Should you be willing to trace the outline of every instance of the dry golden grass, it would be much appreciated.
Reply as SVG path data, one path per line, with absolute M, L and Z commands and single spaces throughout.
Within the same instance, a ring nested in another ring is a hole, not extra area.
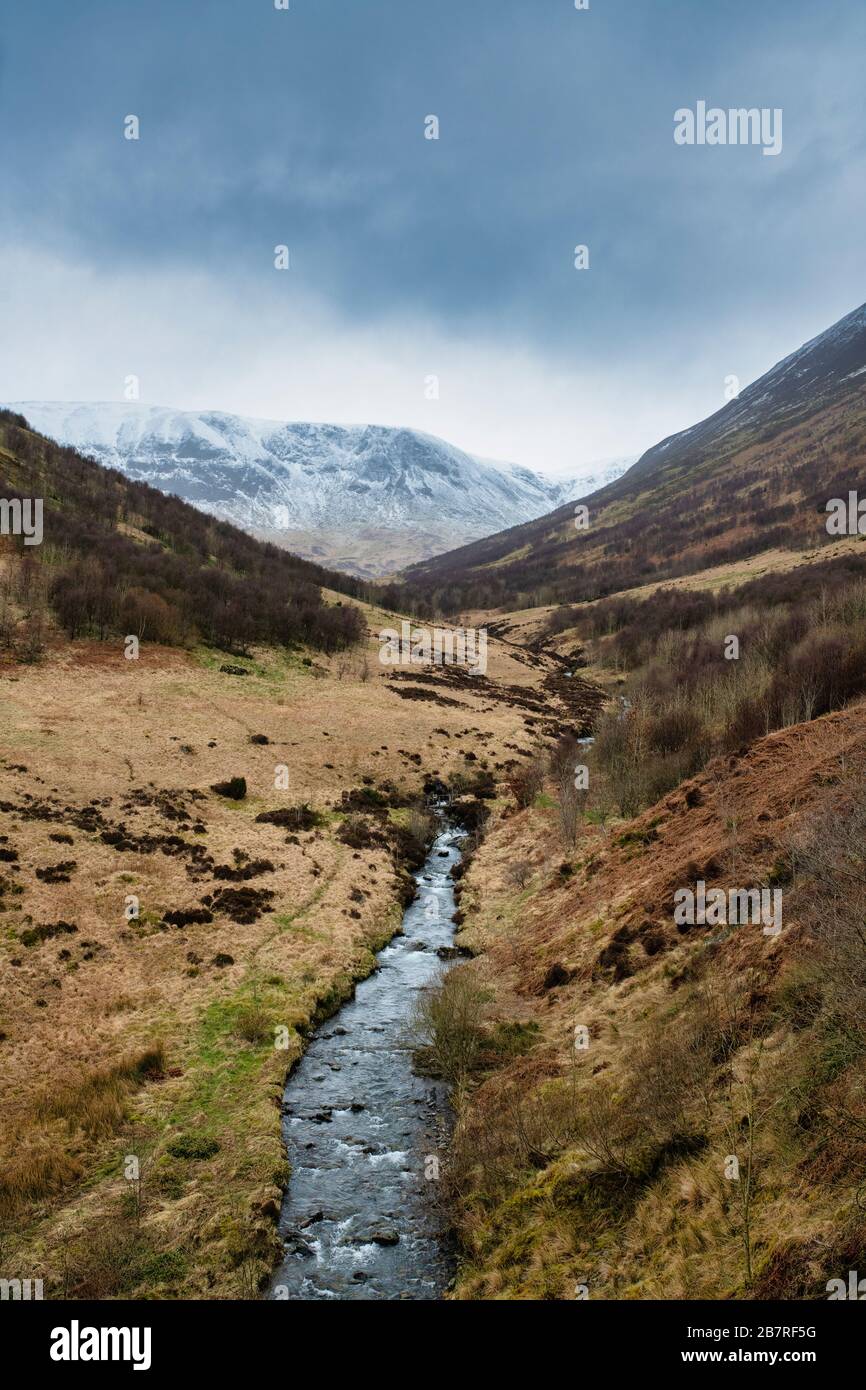
M 838 783 L 853 786 L 866 777 L 866 704 L 768 736 L 739 758 L 722 758 L 632 822 L 587 827 L 574 855 L 564 856 L 550 802 L 497 818 L 463 880 L 461 940 L 480 953 L 468 968 L 488 993 L 492 1015 L 541 1030 L 529 1055 L 492 1069 L 464 1107 L 457 1129 L 451 1174 L 465 1255 L 454 1297 L 462 1299 L 572 1299 L 585 1284 L 592 1299 L 746 1297 L 756 1287 L 768 1297 L 823 1297 L 826 1269 L 864 1238 L 858 1219 L 856 1170 L 797 1130 L 794 1119 L 816 1081 L 802 1035 L 780 1021 L 736 1042 L 732 1078 L 725 1083 L 715 1063 L 704 1082 L 688 1043 L 693 1012 L 705 999 L 735 998 L 741 1015 L 756 981 L 785 980 L 805 947 L 795 918 L 777 939 L 748 927 L 724 933 L 708 952 L 709 928 L 678 934 L 669 909 L 673 889 L 703 873 L 714 883 L 764 883 L 797 829 Z M 757 1193 L 751 1217 L 753 1284 L 748 1284 L 737 1190 L 723 1176 L 727 1154 L 741 1151 L 752 1064 L 760 1099 L 755 1108 Z M 703 1147 L 679 1158 L 674 1150 L 655 1169 L 654 1145 L 681 1094 L 690 1096 L 682 1135 L 704 1135 Z M 625 935 L 628 971 L 619 979 L 602 955 L 619 932 Z M 624 1150 L 637 1173 L 618 1172 L 617 1125 L 637 1128 Z M 509 870 L 516 861 L 527 861 L 531 874 L 519 891 Z M 648 927 L 661 939 L 661 949 L 648 955 L 640 944 Z M 589 1047 L 575 1051 L 577 1025 L 588 1030 Z M 549 971 L 556 964 L 565 973 L 551 986 Z M 558 872 L 564 857 L 574 865 L 570 876 Z
M 416 795 L 426 774 L 474 771 L 463 754 L 475 751 L 494 768 L 531 743 L 522 712 L 497 699 L 494 686 L 448 693 L 456 707 L 397 697 L 378 661 L 377 632 L 394 617 L 368 608 L 368 648 L 328 659 L 257 652 L 245 678 L 218 671 L 232 656 L 142 646 L 140 661 L 126 661 L 120 644 L 54 642 L 41 665 L 0 669 L 0 848 L 13 856 L 0 863 L 0 1106 L 4 1257 L 73 1292 L 112 1287 L 121 1297 L 145 1291 L 180 1297 L 252 1296 L 278 1251 L 274 1223 L 285 1173 L 278 1108 L 284 1078 L 316 1013 L 332 1008 L 373 965 L 373 953 L 400 924 L 402 882 L 386 849 L 355 851 L 338 840 L 340 794 L 368 777 Z M 146 1155 L 139 1231 L 151 1255 L 94 1273 L 83 1254 L 105 1224 L 120 1231 L 131 1191 L 123 1166 L 138 1151 Z M 272 911 L 242 923 L 217 910 L 211 923 L 166 926 L 164 912 L 199 907 L 204 896 L 225 887 L 272 891 Z M 243 884 L 218 880 L 166 840 L 198 844 L 216 867 L 264 859 L 274 866 Z M 255 818 L 260 812 L 303 801 L 324 815 L 320 828 L 293 836 Z M 490 676 L 508 683 L 541 678 L 492 642 Z M 246 777 L 248 796 L 235 803 L 208 790 L 233 776 Z M 141 850 L 104 842 L 103 827 L 136 840 L 153 837 Z M 36 875 L 61 863 L 72 863 L 67 883 Z M 277 766 L 288 768 L 288 791 L 274 787 Z M 126 920 L 127 896 L 139 898 L 140 917 Z M 288 1049 L 273 1046 L 276 1028 L 287 1029 Z M 78 931 L 38 934 L 62 922 Z M 32 813 L 41 803 L 56 819 Z

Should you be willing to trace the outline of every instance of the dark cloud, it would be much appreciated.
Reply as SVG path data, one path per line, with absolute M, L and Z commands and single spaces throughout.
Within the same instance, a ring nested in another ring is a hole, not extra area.
M 424 319 L 456 335 L 500 336 L 567 366 L 616 364 L 639 343 L 671 361 L 708 330 L 722 334 L 734 315 L 761 325 L 796 302 L 803 322 L 816 329 L 863 298 L 864 142 L 861 118 L 866 12 L 859 0 L 735 0 L 714 5 L 688 0 L 593 0 L 587 13 L 565 0 L 296 0 L 285 13 L 266 0 L 47 0 L 7 14 L 0 80 L 5 172 L 0 228 L 8 244 L 42 247 L 107 272 L 190 269 L 264 291 L 273 283 L 272 248 L 287 242 L 296 279 L 350 324 Z M 782 107 L 785 148 L 778 159 L 763 158 L 758 148 L 679 148 L 673 142 L 673 112 L 702 98 L 717 105 Z M 591 247 L 590 274 L 574 271 L 571 251 L 578 241 Z M 123 117 L 140 116 L 141 141 L 123 140 Z M 428 113 L 441 120 L 439 141 L 422 138 Z

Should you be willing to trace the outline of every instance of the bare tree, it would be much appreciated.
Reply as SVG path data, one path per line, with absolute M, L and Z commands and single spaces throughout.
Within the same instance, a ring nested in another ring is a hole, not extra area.
M 435 1066 L 459 1094 L 463 1090 L 480 1051 L 483 1040 L 482 1023 L 485 995 L 475 982 L 467 966 L 456 966 L 450 970 L 438 984 L 421 992 L 412 1022 L 412 1034 L 417 1046 L 425 1050 Z
M 558 790 L 558 808 L 560 833 L 563 846 L 567 851 L 574 849 L 577 843 L 587 792 L 576 789 L 573 766 L 561 773 Z
M 509 865 L 507 872 L 507 878 L 509 882 L 521 889 L 525 887 L 532 873 L 532 866 L 528 860 L 522 859 L 515 861 Z

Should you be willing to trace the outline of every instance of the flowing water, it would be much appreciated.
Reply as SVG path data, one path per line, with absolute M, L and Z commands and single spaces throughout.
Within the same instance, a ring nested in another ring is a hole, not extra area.
M 358 985 L 354 998 L 318 1030 L 286 1085 L 283 1109 L 284 1136 L 292 1170 L 279 1221 L 286 1253 L 269 1290 L 269 1299 L 310 1300 L 434 1299 L 440 1297 L 454 1267 L 435 1204 L 435 1162 L 442 1162 L 448 1100 L 443 1083 L 414 1075 L 407 1027 L 419 993 L 447 968 L 435 952 L 452 943 L 454 900 L 449 870 L 460 858 L 462 831 L 450 828 L 439 834 L 422 869 L 415 875 L 419 894 L 403 915 L 403 932 L 378 954 L 378 970 Z

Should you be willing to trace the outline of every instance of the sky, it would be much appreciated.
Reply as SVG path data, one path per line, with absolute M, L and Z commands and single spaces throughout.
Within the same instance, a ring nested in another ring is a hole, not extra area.
M 590 0 L 586 11 L 569 0 L 290 0 L 287 11 L 266 0 L 1 0 L 0 117 L 4 198 L 0 199 L 0 291 L 5 312 L 0 357 L 0 400 L 120 400 L 134 375 L 144 403 L 285 419 L 380 423 L 423 429 L 474 453 L 564 475 L 600 460 L 636 454 L 721 407 L 732 376 L 743 386 L 866 299 L 866 87 L 866 5 L 854 0 Z M 772 157 L 755 145 L 680 145 L 674 141 L 675 111 L 707 106 L 782 109 L 782 150 Z M 276 246 L 289 247 L 289 269 L 275 269 Z M 588 247 L 589 268 L 574 268 L 577 245 Z M 139 118 L 139 140 L 123 135 L 130 114 Z M 430 115 L 438 118 L 438 140 L 424 138 Z

